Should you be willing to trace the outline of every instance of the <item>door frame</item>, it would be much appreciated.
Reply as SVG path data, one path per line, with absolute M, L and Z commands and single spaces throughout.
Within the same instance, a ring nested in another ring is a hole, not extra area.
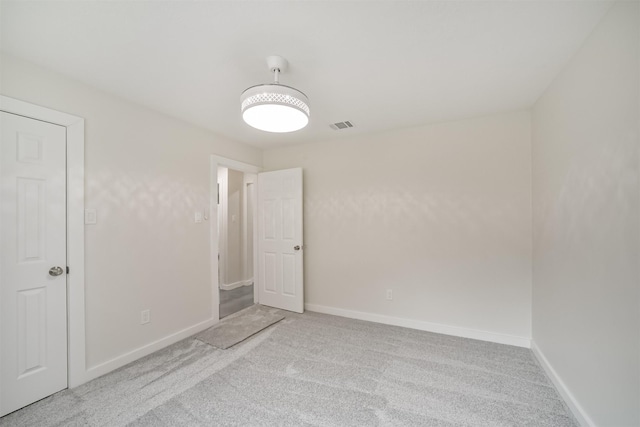
M 228 232 L 227 228 L 228 204 L 228 174 L 221 180 L 219 173 L 221 167 L 226 169 L 228 169 L 219 163 L 217 171 L 218 175 L 217 181 L 218 197 L 217 201 L 218 203 L 216 211 L 218 215 L 217 219 L 218 241 L 218 255 L 217 259 L 218 265 L 218 286 L 220 289 L 220 278 L 224 284 L 226 276 L 226 268 L 227 264 L 226 260 L 228 244 L 227 239 Z
M 254 284 L 254 302 L 259 301 L 256 297 L 257 293 L 255 283 L 255 269 L 250 278 L 247 273 L 249 270 L 248 256 L 249 252 L 247 243 L 249 240 L 247 237 L 249 227 L 248 214 L 248 200 L 251 199 L 252 205 L 252 240 L 252 264 L 255 264 L 255 257 L 256 249 L 255 245 L 257 232 L 256 226 L 257 220 L 255 204 L 257 200 L 257 195 L 256 191 L 257 185 L 257 174 L 249 173 L 245 172 L 243 178 L 243 208 L 242 213 L 243 217 L 242 226 L 242 240 L 245 245 L 244 248 L 244 256 L 242 268 L 244 280 L 246 281 L 250 279 Z M 252 186 L 252 197 L 250 198 L 247 190 L 250 183 Z
M 218 166 L 220 166 L 246 173 L 257 174 L 262 171 L 260 167 L 216 155 L 210 155 L 210 207 L 209 207 L 210 219 L 209 223 L 210 229 L 210 251 L 212 298 L 212 317 L 215 323 L 219 323 L 219 285 L 218 274 L 219 264 L 217 255 L 219 250 L 218 221 L 218 211 L 217 207 L 218 193 L 218 187 L 217 183 L 218 175 Z M 254 233 L 253 237 L 254 265 L 254 274 L 257 270 L 257 231 L 257 215 L 254 215 Z M 258 297 L 255 274 L 254 275 L 254 302 L 259 303 Z M 257 194 L 257 179 L 254 189 L 254 199 Z
M 84 118 L 79 117 L 5 96 L 0 94 L 0 111 L 17 115 L 66 127 L 66 166 L 67 262 L 70 272 L 67 276 L 67 327 L 68 347 L 67 351 L 68 375 L 67 388 L 73 388 L 89 380 L 86 369 L 85 340 L 85 301 L 84 226 Z

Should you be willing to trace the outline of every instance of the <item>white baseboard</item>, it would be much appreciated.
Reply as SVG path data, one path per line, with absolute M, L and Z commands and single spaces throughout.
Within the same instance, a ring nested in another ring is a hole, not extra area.
M 305 309 L 310 311 L 367 321 L 397 326 L 443 334 L 492 342 L 527 348 L 530 348 L 531 342 L 530 338 L 465 328 L 409 319 L 343 309 L 313 304 L 305 304 Z
M 247 279 L 249 280 L 245 280 L 236 282 L 229 284 L 220 284 L 220 289 L 225 290 L 231 290 L 244 286 L 248 286 L 252 284 L 253 284 L 253 279 Z
M 591 419 L 561 378 L 532 339 L 531 345 L 531 349 L 534 355 L 549 377 L 555 386 L 557 390 L 581 426 L 586 427 L 596 427 L 596 423 Z
M 213 319 L 209 319 L 199 323 L 158 340 L 95 366 L 88 368 L 85 375 L 83 383 L 99 377 L 105 374 L 152 353 L 190 336 L 202 331 L 216 324 L 218 321 Z

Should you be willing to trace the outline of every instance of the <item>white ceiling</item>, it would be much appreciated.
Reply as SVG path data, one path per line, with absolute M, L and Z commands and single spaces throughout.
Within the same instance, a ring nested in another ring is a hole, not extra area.
M 73 77 L 104 90 L 257 147 L 299 143 L 483 115 L 530 107 L 573 55 L 612 4 L 606 1 L 468 1 L 353 1 L 209 1 L 91 2 L 87 1 L 1 2 L 2 50 Z M 311 123 L 306 129 L 287 135 L 265 133 L 250 128 L 241 121 L 239 95 L 248 86 L 272 81 L 264 59 L 274 53 L 288 58 L 291 69 L 281 77 L 281 83 L 300 89 L 310 97 Z M 329 123 L 351 120 L 357 127 L 343 131 L 330 130 Z

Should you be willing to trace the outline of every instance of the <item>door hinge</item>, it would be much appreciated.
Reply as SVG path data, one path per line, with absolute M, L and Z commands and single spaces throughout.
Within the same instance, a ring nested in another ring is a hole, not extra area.
M 69 274 L 70 270 L 68 265 L 66 268 L 66 274 Z

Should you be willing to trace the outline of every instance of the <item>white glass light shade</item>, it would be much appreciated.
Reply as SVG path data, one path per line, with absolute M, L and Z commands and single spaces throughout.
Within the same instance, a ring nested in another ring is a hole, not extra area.
M 306 95 L 296 89 L 287 86 L 276 84 L 263 84 L 246 89 L 241 96 L 241 108 L 243 120 L 249 125 L 257 129 L 269 132 L 283 133 L 296 131 L 303 128 L 308 124 L 310 112 Z

